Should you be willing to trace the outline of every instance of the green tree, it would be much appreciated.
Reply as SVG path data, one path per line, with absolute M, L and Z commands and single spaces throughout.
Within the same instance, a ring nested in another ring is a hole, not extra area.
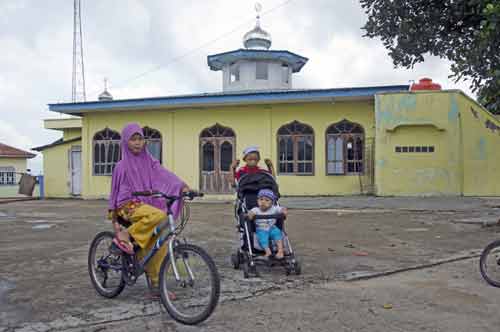
M 400 67 L 411 68 L 417 63 L 424 61 L 424 55 L 428 54 L 451 60 L 451 77 L 457 82 L 464 79 L 469 79 L 471 83 L 471 89 L 478 94 L 479 102 L 495 113 L 500 113 L 500 0 L 360 0 L 362 6 L 368 16 L 368 20 L 363 28 L 366 32 L 365 36 L 372 38 L 381 38 L 383 45 L 387 48 L 395 66 Z

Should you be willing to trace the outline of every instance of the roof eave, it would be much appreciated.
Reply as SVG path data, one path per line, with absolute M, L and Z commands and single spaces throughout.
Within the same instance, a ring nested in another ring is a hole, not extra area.
M 241 49 L 222 53 L 207 56 L 207 62 L 210 69 L 214 71 L 222 70 L 223 66 L 241 59 L 241 60 L 248 59 L 265 59 L 282 61 L 289 64 L 292 68 L 294 73 L 299 72 L 309 59 L 294 53 L 288 51 L 276 50 L 267 51 L 265 50 L 252 50 Z
M 0 155 L 0 158 L 19 159 L 31 159 L 37 156 L 35 155 L 37 154 L 33 154 L 29 153 L 31 154 L 21 155 Z
M 55 141 L 55 142 L 41 146 L 32 148 L 31 150 L 41 152 L 46 149 L 69 143 L 78 142 L 76 141 L 81 141 L 82 138 L 81 137 L 77 137 L 75 138 L 69 139 L 65 141 L 61 141 L 61 139 Z
M 258 104 L 284 104 L 310 102 L 317 102 L 339 100 L 364 100 L 373 98 L 374 95 L 383 91 L 403 91 L 408 89 L 408 85 L 400 85 L 396 86 L 354 88 L 336 89 L 304 90 L 290 90 L 267 92 L 225 94 L 219 95 L 179 96 L 157 98 L 141 99 L 118 100 L 102 102 L 73 103 L 59 104 L 49 104 L 49 110 L 60 113 L 74 115 L 80 115 L 84 113 L 99 111 L 115 111 L 136 110 L 146 108 L 152 110 L 156 109 L 169 110 L 191 108 L 204 108 L 222 106 L 249 105 Z

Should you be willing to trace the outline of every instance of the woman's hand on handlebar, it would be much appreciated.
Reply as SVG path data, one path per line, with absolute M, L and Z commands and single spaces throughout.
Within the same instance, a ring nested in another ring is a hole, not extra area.
M 186 185 L 182 190 L 182 197 L 186 197 L 191 200 L 195 198 L 196 197 L 203 197 L 203 193 L 197 191 L 192 189 L 188 186 Z

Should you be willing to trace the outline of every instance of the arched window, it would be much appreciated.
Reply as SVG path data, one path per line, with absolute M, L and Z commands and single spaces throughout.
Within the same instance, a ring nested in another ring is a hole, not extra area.
M 314 134 L 313 130 L 309 125 L 303 124 L 297 121 L 291 123 L 283 126 L 278 131 L 278 174 L 297 174 L 312 175 L 314 168 Z
M 364 135 L 364 131 L 361 125 L 349 121 L 345 119 L 337 123 L 330 125 L 326 131 L 327 160 L 326 171 L 328 175 L 332 175 L 359 174 L 363 173 Z
M 223 125 L 216 124 L 215 125 L 209 128 L 204 129 L 200 134 L 200 138 L 204 138 L 223 137 L 235 137 L 235 133 L 234 132 L 231 128 L 222 126 Z
M 143 129 L 144 136 L 147 149 L 152 154 L 154 158 L 160 161 L 161 164 L 162 160 L 162 138 L 161 133 L 157 130 L 146 126 Z
M 111 175 L 116 164 L 120 159 L 120 134 L 106 127 L 105 129 L 96 133 L 93 139 L 93 171 L 94 175 Z

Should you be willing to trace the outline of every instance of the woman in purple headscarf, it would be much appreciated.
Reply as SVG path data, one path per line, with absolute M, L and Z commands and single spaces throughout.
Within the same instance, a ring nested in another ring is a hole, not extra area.
M 110 197 L 109 198 L 109 209 L 112 215 L 113 225 L 117 236 L 113 241 L 120 249 L 129 254 L 134 254 L 131 238 L 136 242 L 141 249 L 137 254 L 141 258 L 151 249 L 155 242 L 153 232 L 155 227 L 166 218 L 165 209 L 165 200 L 160 198 L 154 198 L 150 196 L 134 197 L 132 193 L 138 191 L 148 191 L 155 190 L 163 192 L 169 195 L 176 195 L 190 190 L 188 186 L 174 174 L 161 166 L 160 162 L 153 157 L 146 148 L 142 129 L 136 122 L 124 126 L 121 137 L 121 160 L 117 163 L 113 172 Z M 163 258 L 166 254 L 166 246 L 163 246 L 151 260 L 146 267 L 146 272 L 152 283 L 153 287 L 157 286 L 160 267 Z M 132 225 L 126 229 L 121 230 L 117 220 L 118 216 L 130 222 Z M 174 218 L 178 217 L 182 202 L 178 200 L 172 207 Z

